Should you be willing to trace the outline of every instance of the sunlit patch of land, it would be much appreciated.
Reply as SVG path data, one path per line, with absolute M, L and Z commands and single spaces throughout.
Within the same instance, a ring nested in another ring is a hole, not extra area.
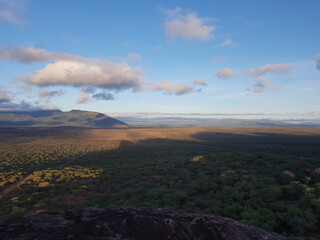
M 304 234 L 318 232 L 320 221 L 320 127 L 308 127 L 220 128 L 207 127 L 195 128 L 182 127 L 176 128 L 121 129 L 38 128 L 0 129 L 0 218 L 9 218 L 19 216 L 28 212 L 47 212 L 80 208 L 88 206 L 104 207 L 127 206 L 147 206 L 179 209 L 183 211 L 215 214 L 225 216 L 281 233 Z

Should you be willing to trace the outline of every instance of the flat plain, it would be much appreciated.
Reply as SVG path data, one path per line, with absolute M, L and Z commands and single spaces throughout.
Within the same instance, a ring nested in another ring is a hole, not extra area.
M 130 129 L 86 129 L 62 128 L 0 128 L 0 219 L 11 218 L 34 212 L 53 212 L 77 209 L 90 206 L 107 208 L 121 206 L 140 206 L 169 208 L 187 212 L 203 213 L 224 216 L 287 235 L 318 236 L 320 227 L 320 127 L 275 127 L 253 128 L 217 128 L 212 127 L 192 128 L 152 128 Z

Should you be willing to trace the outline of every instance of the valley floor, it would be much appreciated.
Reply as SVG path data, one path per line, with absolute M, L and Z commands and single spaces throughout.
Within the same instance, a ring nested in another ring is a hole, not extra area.
M 132 206 L 146 206 L 176 209 L 187 212 L 204 213 L 225 216 L 280 233 L 298 235 L 319 234 L 320 224 L 320 127 L 217 128 L 204 127 L 199 128 L 97 129 L 57 128 L 40 128 L 0 129 L 0 218 L 11 218 L 30 212 L 53 212 L 63 210 L 71 210 L 89 206 L 103 207 Z

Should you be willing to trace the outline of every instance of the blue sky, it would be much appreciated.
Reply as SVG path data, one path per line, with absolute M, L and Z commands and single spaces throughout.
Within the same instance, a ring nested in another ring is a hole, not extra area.
M 219 113 L 232 114 L 254 114 L 258 117 L 268 115 L 295 118 L 320 118 L 320 1 L 316 0 L 303 1 L 297 0 L 191 1 L 187 0 L 137 1 L 126 0 L 120 1 L 93 0 L 95 1 L 0 0 L 0 110 L 60 109 L 64 110 L 79 109 L 110 113 L 188 113 L 211 114 Z

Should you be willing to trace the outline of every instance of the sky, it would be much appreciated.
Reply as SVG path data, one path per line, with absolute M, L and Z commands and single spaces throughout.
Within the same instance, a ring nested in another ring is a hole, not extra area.
M 197 1 L 185 0 L 122 0 L 116 1 L 94 0 L 60 1 L 38 0 L 0 0 L 0 110 L 21 111 L 43 109 L 59 109 L 65 111 L 76 109 L 109 113 L 119 116 L 131 114 L 149 113 L 187 114 L 200 116 L 217 115 L 251 116 L 277 118 L 320 118 L 320 0 L 224 0 L 201 0 Z

